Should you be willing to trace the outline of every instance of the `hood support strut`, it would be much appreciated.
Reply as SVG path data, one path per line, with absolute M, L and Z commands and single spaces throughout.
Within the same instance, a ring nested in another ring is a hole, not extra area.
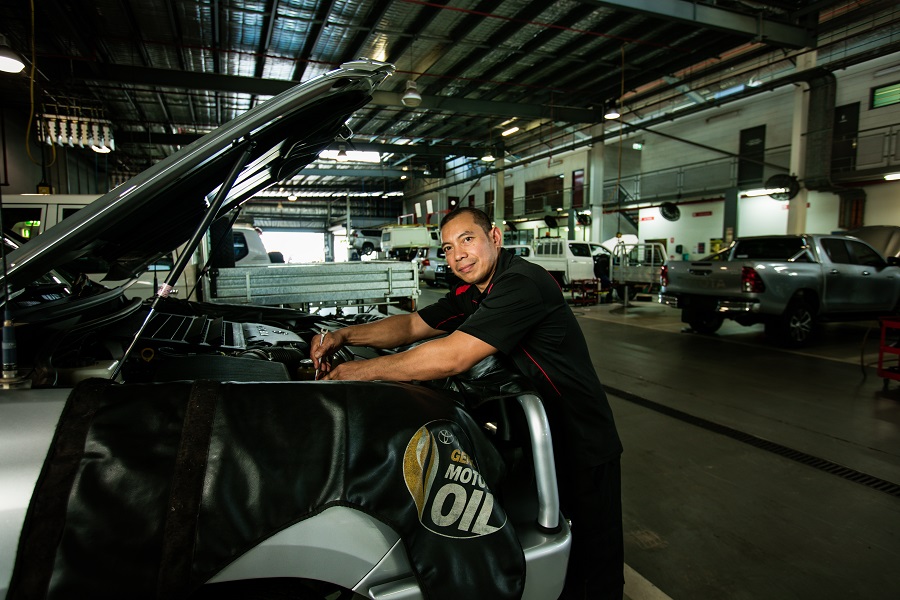
M 137 331 L 123 356 L 116 365 L 110 379 L 115 380 L 155 312 L 160 299 L 168 296 L 199 245 L 203 237 L 215 218 L 219 210 L 223 205 L 229 192 L 243 169 L 250 160 L 255 144 L 251 142 L 247 146 L 234 165 L 216 195 L 201 222 L 171 270 L 165 282 L 157 291 L 146 317 Z

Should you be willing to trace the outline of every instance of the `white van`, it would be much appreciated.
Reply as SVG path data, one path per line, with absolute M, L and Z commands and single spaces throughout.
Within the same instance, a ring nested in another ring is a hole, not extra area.
M 416 225 L 398 225 L 384 227 L 381 231 L 381 245 L 382 251 L 392 258 L 400 257 L 411 258 L 416 249 L 440 246 L 439 230 L 436 226 Z
M 542 266 L 555 277 L 562 287 L 567 287 L 572 281 L 589 279 L 593 279 L 599 276 L 596 266 L 600 261 L 606 260 L 608 265 L 609 251 L 597 243 L 569 240 L 557 238 L 542 238 L 535 240 L 533 246 L 521 245 L 503 246 L 525 259 Z
M 23 194 L 21 195 L 3 195 L 2 202 L 3 210 L 2 215 L 5 228 L 26 240 L 36 236 L 97 199 L 99 195 L 36 194 Z
M 95 195 L 37 194 L 2 196 L 2 216 L 4 228 L 26 241 L 44 232 L 100 197 Z M 249 224 L 237 223 L 232 228 L 235 266 L 261 266 L 284 261 L 279 252 L 267 253 L 260 236 L 260 231 Z M 149 266 L 147 271 L 132 283 L 125 293 L 127 297 L 151 298 L 159 284 L 163 282 L 174 265 L 174 256 L 162 256 L 157 262 Z M 114 280 L 102 278 L 108 267 L 84 262 L 79 264 L 90 278 L 109 286 L 121 285 L 125 280 Z M 187 271 L 180 276 L 178 285 L 172 295 L 180 294 L 180 288 L 189 288 L 188 283 L 193 277 L 193 265 L 189 265 Z

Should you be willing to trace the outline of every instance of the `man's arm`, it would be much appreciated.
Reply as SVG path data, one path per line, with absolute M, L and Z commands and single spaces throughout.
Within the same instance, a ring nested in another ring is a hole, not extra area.
M 424 343 L 405 352 L 365 360 L 346 362 L 335 367 L 323 378 L 331 380 L 374 380 L 397 381 L 428 380 L 443 378 L 463 372 L 469 369 L 481 360 L 497 352 L 497 349 L 473 336 L 456 330 L 446 337 Z
M 374 322 L 349 326 L 327 334 L 324 340 L 318 335 L 313 340 L 310 355 L 316 368 L 320 368 L 320 363 L 323 357 L 330 355 L 345 345 L 362 346 L 382 349 L 393 348 L 436 336 L 445 333 L 431 327 L 416 313 L 391 316 Z M 327 366 L 322 362 L 321 366 L 327 371 Z

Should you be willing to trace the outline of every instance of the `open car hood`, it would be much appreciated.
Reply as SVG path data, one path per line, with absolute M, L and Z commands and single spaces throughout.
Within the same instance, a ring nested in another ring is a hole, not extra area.
M 6 280 L 12 293 L 54 269 L 85 257 L 101 259 L 110 265 L 109 279 L 124 278 L 140 272 L 162 255 L 173 251 L 190 238 L 202 221 L 213 196 L 249 146 L 250 158 L 238 176 L 217 216 L 223 216 L 263 189 L 293 176 L 307 165 L 338 136 L 353 113 L 368 103 L 375 88 L 394 71 L 392 65 L 365 60 L 348 63 L 319 77 L 300 84 L 252 109 L 168 157 L 106 194 L 72 216 L 9 254 Z

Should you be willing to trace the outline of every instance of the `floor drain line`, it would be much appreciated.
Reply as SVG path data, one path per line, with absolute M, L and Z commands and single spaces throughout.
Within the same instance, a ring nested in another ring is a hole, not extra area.
M 868 487 L 895 497 L 900 498 L 900 485 L 795 449 L 790 448 L 726 426 L 695 416 L 626 391 L 608 386 L 604 386 L 607 393 L 662 414 L 722 435 L 819 470 Z

